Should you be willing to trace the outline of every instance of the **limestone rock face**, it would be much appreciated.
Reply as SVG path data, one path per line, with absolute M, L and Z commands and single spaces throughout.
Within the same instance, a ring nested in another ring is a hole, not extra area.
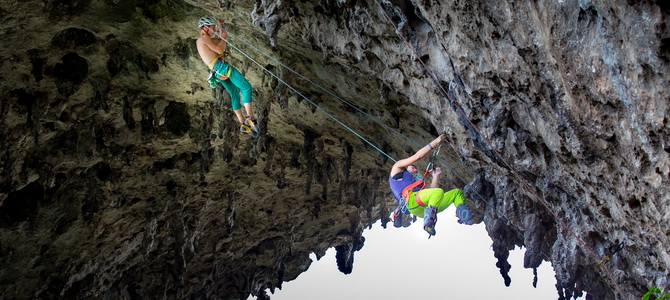
M 337 247 L 340 271 L 352 272 L 355 251 L 364 247 L 363 229 L 377 220 L 388 222 L 389 209 L 395 206 L 386 183 L 392 161 L 409 156 L 442 131 L 448 135 L 437 164 L 452 171 L 441 184 L 445 188 L 463 188 L 467 198 L 486 213 L 484 220 L 502 276 L 509 285 L 507 254 L 516 246 L 526 247 L 525 268 L 551 263 L 557 273 L 559 300 L 586 293 L 594 299 L 638 299 L 650 285 L 669 290 L 670 243 L 669 120 L 670 8 L 662 1 L 506 1 L 270 1 L 175 0 L 1 1 L 0 96 L 0 298 L 136 299 L 165 298 L 245 299 L 250 293 L 266 299 L 265 291 L 296 277 L 310 266 L 310 252 L 322 256 L 329 247 Z M 253 85 L 254 108 L 262 131 L 257 138 L 241 134 L 225 89 L 207 86 L 208 71 L 195 50 L 200 15 L 225 19 L 229 33 L 229 60 Z

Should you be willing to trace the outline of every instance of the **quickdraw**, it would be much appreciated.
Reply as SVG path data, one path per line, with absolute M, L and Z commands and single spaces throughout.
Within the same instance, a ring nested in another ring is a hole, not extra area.
M 601 259 L 599 263 L 602 264 L 603 264 L 610 260 L 613 255 L 622 250 L 623 250 L 624 244 L 624 242 L 620 242 L 616 247 L 609 255 L 605 255 L 605 257 Z

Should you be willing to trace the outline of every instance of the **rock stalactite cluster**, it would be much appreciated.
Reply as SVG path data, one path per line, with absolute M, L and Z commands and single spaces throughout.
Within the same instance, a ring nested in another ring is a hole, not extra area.
M 669 290 L 670 125 L 668 121 L 670 97 L 670 7 L 662 1 L 482 1 L 348 0 L 326 1 L 259 0 L 254 3 L 202 0 L 0 1 L 1 32 L 0 67 L 0 261 L 0 298 L 17 299 L 39 298 L 106 299 L 167 298 L 245 299 L 250 293 L 267 300 L 266 288 L 273 291 L 309 268 L 311 252 L 321 257 L 329 247 L 336 247 L 339 270 L 351 273 L 355 252 L 364 246 L 363 230 L 380 218 L 385 227 L 392 202 L 386 181 L 392 160 L 407 156 L 442 131 L 449 135 L 440 163 L 454 169 L 442 185 L 463 188 L 467 197 L 487 213 L 484 220 L 504 283 L 510 284 L 508 254 L 517 245 L 526 248 L 524 268 L 536 268 L 542 263 L 551 263 L 556 273 L 559 300 L 586 294 L 593 299 L 635 299 L 651 286 Z M 225 19 L 229 33 L 230 62 L 251 81 L 261 133 L 256 139 L 240 134 L 225 89 L 207 87 L 207 71 L 195 50 L 196 20 L 201 14 Z

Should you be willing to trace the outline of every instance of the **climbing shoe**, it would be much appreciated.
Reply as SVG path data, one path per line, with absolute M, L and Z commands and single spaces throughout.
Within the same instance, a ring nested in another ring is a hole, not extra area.
M 251 128 L 247 125 L 245 124 L 241 124 L 240 128 L 240 132 L 246 134 L 252 133 L 252 132 Z
M 480 224 L 483 219 L 483 214 L 477 214 L 470 208 L 471 202 L 461 203 L 461 204 L 457 206 L 456 213 L 457 218 L 458 216 L 458 223 L 467 225 Z
M 247 125 L 250 129 L 252 131 L 257 134 L 259 133 L 259 128 L 257 124 L 257 120 L 251 120 L 250 118 L 246 118 L 244 122 L 244 125 Z
M 436 234 L 435 227 L 435 225 L 437 221 L 437 207 L 433 206 L 427 206 L 424 211 L 424 230 L 429 233 L 429 238 L 434 235 Z

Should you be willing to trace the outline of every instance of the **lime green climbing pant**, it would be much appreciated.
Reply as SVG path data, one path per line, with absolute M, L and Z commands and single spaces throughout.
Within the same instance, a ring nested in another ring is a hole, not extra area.
M 429 189 L 424 189 L 418 192 L 421 202 L 429 206 L 433 206 L 437 207 L 437 213 L 444 211 L 447 207 L 453 203 L 457 207 L 465 201 L 462 190 L 458 189 L 453 189 L 446 192 L 440 188 L 427 188 Z M 424 217 L 424 211 L 425 207 L 418 204 L 416 200 L 416 192 L 412 192 L 409 196 L 407 206 L 410 212 L 415 215 L 422 218 Z

